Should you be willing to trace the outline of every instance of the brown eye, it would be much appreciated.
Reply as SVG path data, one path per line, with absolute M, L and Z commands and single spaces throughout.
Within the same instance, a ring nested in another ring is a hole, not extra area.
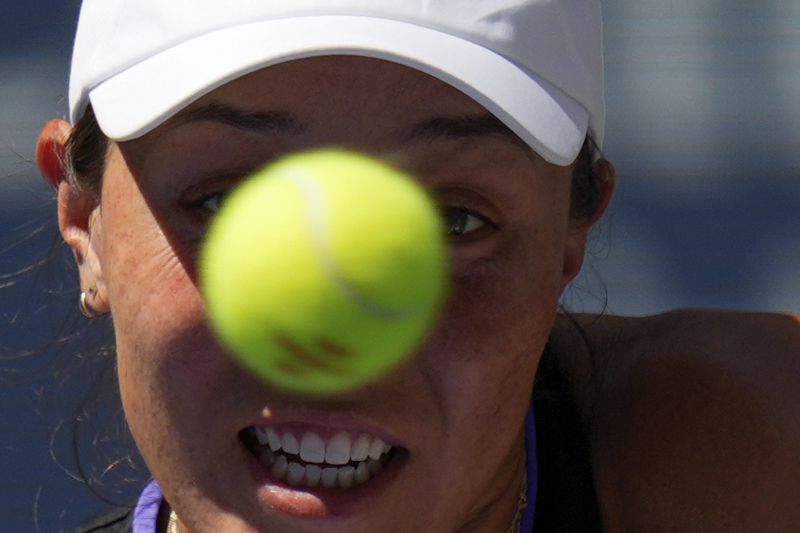
M 449 237 L 459 237 L 467 235 L 480 230 L 486 227 L 496 227 L 489 219 L 482 215 L 464 207 L 446 207 L 442 209 L 445 222 L 446 234 Z
M 205 210 L 210 214 L 213 215 L 218 213 L 229 193 L 227 190 L 204 197 L 199 203 L 200 207 Z

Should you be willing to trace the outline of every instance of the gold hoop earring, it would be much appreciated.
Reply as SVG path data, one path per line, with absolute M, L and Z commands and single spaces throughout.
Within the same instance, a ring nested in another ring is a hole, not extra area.
M 90 307 L 86 301 L 86 292 L 82 291 L 80 295 L 79 302 L 79 308 L 82 314 L 86 317 L 91 319 L 96 318 L 103 315 Z M 93 293 L 94 295 L 94 291 L 89 291 Z

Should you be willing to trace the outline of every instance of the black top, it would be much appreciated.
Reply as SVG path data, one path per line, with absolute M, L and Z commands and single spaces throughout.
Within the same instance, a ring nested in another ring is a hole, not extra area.
M 537 373 L 534 391 L 534 405 L 536 421 L 538 475 L 537 499 L 534 526 L 535 533 L 569 533 L 573 532 L 588 533 L 603 531 L 593 479 L 589 437 L 587 429 L 581 419 L 569 379 L 550 349 L 545 349 Z

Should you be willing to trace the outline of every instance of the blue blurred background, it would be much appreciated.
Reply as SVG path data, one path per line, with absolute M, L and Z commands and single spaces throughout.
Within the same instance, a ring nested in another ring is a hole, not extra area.
M 800 311 L 800 208 L 800 1 L 790 0 L 605 0 L 608 123 L 605 153 L 616 164 L 622 180 L 609 214 L 594 234 L 584 272 L 563 299 L 570 309 L 592 311 L 607 306 L 610 313 L 647 314 L 681 306 Z M 68 432 L 59 429 L 70 425 L 95 367 L 82 365 L 73 351 L 84 341 L 47 346 L 56 337 L 70 335 L 77 295 L 77 277 L 60 251 L 48 268 L 21 275 L 14 274 L 45 257 L 56 235 L 53 195 L 39 178 L 32 160 L 36 136 L 46 119 L 65 115 L 69 56 L 79 3 L 75 0 L 38 0 L 0 4 L 0 423 L 0 532 L 67 531 L 106 505 L 75 479 Z M 92 332 L 78 331 L 91 340 L 108 332 L 108 324 L 100 324 Z M 131 487 L 114 496 L 124 501 L 136 491 Z M 16 357 L 32 349 L 33 356 Z M 108 453 L 98 442 L 98 454 Z

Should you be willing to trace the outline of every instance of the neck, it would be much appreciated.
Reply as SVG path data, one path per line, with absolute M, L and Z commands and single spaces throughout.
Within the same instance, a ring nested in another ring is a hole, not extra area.
M 524 508 L 527 504 L 527 469 L 524 437 L 517 452 L 513 454 L 514 458 L 505 463 L 502 470 L 513 472 L 506 484 L 498 491 L 498 495 L 486 503 L 473 514 L 470 520 L 458 529 L 458 533 L 476 533 L 490 531 L 501 533 L 512 532 L 517 532 Z

